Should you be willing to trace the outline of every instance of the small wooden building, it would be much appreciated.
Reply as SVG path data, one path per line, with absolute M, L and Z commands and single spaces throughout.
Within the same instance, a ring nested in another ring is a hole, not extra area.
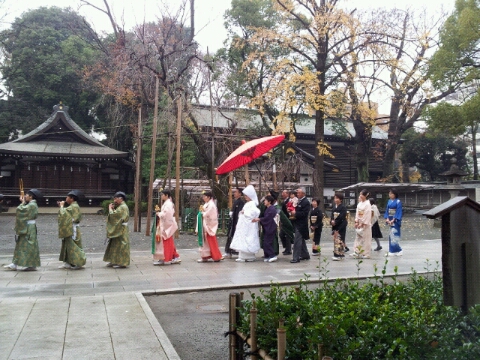
M 445 305 L 462 307 L 465 311 L 475 304 L 480 304 L 480 287 L 478 280 L 480 273 L 480 243 L 478 237 L 478 224 L 480 220 L 480 204 L 467 197 L 458 196 L 422 214 L 431 220 L 441 217 L 442 228 L 441 232 L 442 240 L 442 268 L 444 301 Z
M 54 200 L 64 198 L 67 192 L 72 189 L 79 189 L 83 191 L 87 200 L 91 203 L 98 203 L 100 200 L 110 198 L 115 191 L 121 190 L 128 193 L 132 192 L 134 173 L 133 163 L 128 160 L 129 153 L 109 148 L 81 129 L 69 116 L 67 106 L 61 104 L 54 106 L 54 112 L 45 122 L 29 133 L 22 137 L 10 142 L 0 144 L 0 190 L 7 197 L 19 197 L 19 180 L 23 179 L 24 189 L 37 188 L 42 191 L 44 196 L 43 203 L 50 203 Z

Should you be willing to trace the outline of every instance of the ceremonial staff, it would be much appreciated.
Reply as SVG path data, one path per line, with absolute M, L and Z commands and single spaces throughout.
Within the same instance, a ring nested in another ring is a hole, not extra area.
M 20 178 L 19 181 L 20 196 L 22 197 L 24 196 L 24 192 L 23 179 Z

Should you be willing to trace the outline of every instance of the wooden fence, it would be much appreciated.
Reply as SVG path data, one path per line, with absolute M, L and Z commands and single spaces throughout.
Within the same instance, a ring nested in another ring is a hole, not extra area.
M 257 323 L 257 315 L 258 311 L 255 307 L 255 301 L 253 301 L 250 313 L 250 334 L 244 334 L 237 330 L 240 318 L 239 310 L 243 305 L 243 292 L 239 293 L 230 293 L 229 300 L 229 331 L 226 333 L 229 337 L 229 360 L 242 360 L 249 355 L 251 360 L 257 360 L 261 359 L 268 360 L 275 360 L 265 350 L 258 348 L 256 331 Z M 284 321 L 280 319 L 277 331 L 277 360 L 286 360 L 286 350 L 287 346 L 286 339 L 286 330 L 284 326 Z M 328 356 L 323 356 L 323 344 L 318 344 L 318 360 L 333 360 L 333 358 Z M 245 343 L 249 348 L 248 353 L 244 353 L 244 347 Z

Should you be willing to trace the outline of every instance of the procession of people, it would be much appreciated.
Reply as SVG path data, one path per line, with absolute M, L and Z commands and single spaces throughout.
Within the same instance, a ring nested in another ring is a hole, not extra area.
M 238 262 L 252 262 L 262 258 L 264 262 L 272 263 L 278 261 L 280 242 L 283 248 L 282 256 L 292 256 L 289 262 L 293 264 L 309 260 L 311 256 L 320 256 L 322 248 L 320 242 L 327 209 L 323 212 L 320 197 L 315 197 L 309 200 L 303 187 L 281 191 L 282 198 L 278 200 L 279 192 L 271 190 L 260 200 L 254 185 L 249 185 L 244 188 L 234 187 L 232 191 L 233 200 L 224 255 L 220 252 L 217 236 L 219 224 L 217 202 L 211 190 L 202 191 L 202 203 L 197 215 L 196 228 L 200 254 L 199 263 L 218 262 L 227 259 L 234 259 Z M 38 210 L 37 200 L 42 199 L 42 193 L 37 189 L 32 189 L 19 197 L 20 203 L 16 209 L 15 228 L 15 248 L 11 264 L 3 266 L 7 270 L 35 271 L 40 265 L 39 243 L 36 225 Z M 82 244 L 81 220 L 83 216 L 78 202 L 83 193 L 79 190 L 70 190 L 63 201 L 58 201 L 58 233 L 60 251 L 59 260 L 63 263 L 57 268 L 71 270 L 80 270 L 84 268 L 87 260 Z M 113 195 L 113 202 L 109 204 L 106 222 L 106 249 L 103 259 L 108 267 L 119 269 L 127 268 L 131 263 L 129 225 L 130 212 L 126 204 L 126 193 L 119 191 Z M 174 239 L 179 227 L 175 218 L 175 206 L 170 190 L 162 190 L 160 194 L 161 206 L 156 206 L 155 219 L 152 229 L 152 248 L 153 266 L 182 263 Z M 379 224 L 380 214 L 375 200 L 367 189 L 363 189 L 359 195 L 353 226 L 355 233 L 353 251 L 350 256 L 357 259 L 371 259 L 372 239 L 376 241 L 375 251 L 383 250 L 380 241 L 382 235 Z M 348 251 L 346 233 L 348 222 L 348 212 L 344 202 L 344 193 L 337 192 L 334 196 L 329 219 L 333 245 L 333 261 L 344 260 Z M 391 189 L 384 216 L 386 225 L 389 229 L 389 246 L 385 256 L 401 256 L 403 252 L 400 246 L 400 232 L 403 213 L 396 189 Z M 306 245 L 312 239 L 311 253 Z M 5 198 L 0 193 L 0 202 Z

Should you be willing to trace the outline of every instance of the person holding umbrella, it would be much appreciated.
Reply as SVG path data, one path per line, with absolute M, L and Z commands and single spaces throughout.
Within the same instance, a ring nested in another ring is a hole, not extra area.
M 218 228 L 218 210 L 214 201 L 213 200 L 213 193 L 210 191 L 205 191 L 202 196 L 204 203 L 197 216 L 197 222 L 196 233 L 198 236 L 198 240 L 200 247 L 200 252 L 201 258 L 196 261 L 200 263 L 212 261 L 217 262 L 224 260 L 219 249 L 216 233 Z
M 18 267 L 23 267 L 23 271 L 36 271 L 41 264 L 40 262 L 39 249 L 37 235 L 36 219 L 38 214 L 38 206 L 36 201 L 42 196 L 41 192 L 37 189 L 30 189 L 25 195 L 21 195 L 20 198 L 21 204 L 17 207 L 16 212 L 15 233 L 16 231 L 16 244 L 12 263 L 3 267 L 7 270 L 11 270 L 16 271 Z
M 120 192 L 115 193 L 113 199 L 114 203 L 109 204 L 109 212 L 107 218 L 107 234 L 108 244 L 104 256 L 103 261 L 107 262 L 107 267 L 120 268 L 125 268 L 130 265 L 130 244 L 128 224 L 129 216 L 129 209 L 125 203 L 126 197 L 125 192 Z
M 82 214 L 78 204 L 78 200 L 81 195 L 80 190 L 72 190 L 67 195 L 65 201 L 60 201 L 57 203 L 60 208 L 58 214 L 58 224 L 59 238 L 62 239 L 62 245 L 59 258 L 64 263 L 58 267 L 61 269 L 66 269 L 77 270 L 82 268 L 86 262 L 86 256 L 83 249 L 81 232 L 79 228 L 79 225 L 82 218 Z
M 227 241 L 225 247 L 225 253 L 223 256 L 227 258 L 231 258 L 233 254 L 234 255 L 238 255 L 238 253 L 230 248 L 231 243 L 233 239 L 241 210 L 243 209 L 244 203 L 242 199 L 242 189 L 237 187 L 232 189 L 232 193 L 234 200 L 232 207 L 232 211 L 230 213 L 230 217 L 231 219 L 228 234 Z

